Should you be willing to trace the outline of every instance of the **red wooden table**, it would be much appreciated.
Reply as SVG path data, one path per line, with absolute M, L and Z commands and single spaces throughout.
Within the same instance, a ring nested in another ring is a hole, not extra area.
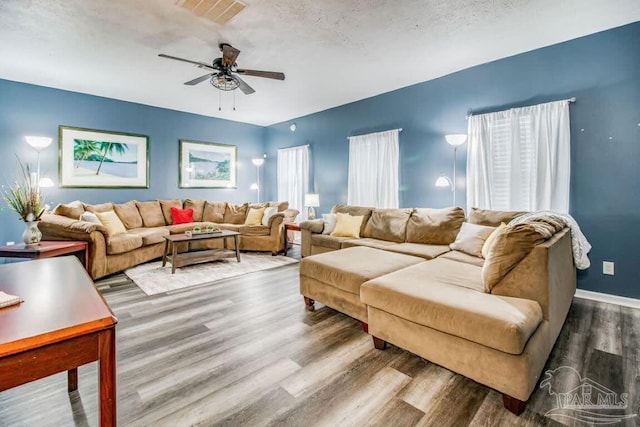
M 77 390 L 77 367 L 97 360 L 99 364 L 99 409 L 101 426 L 116 426 L 116 378 L 115 327 L 117 320 L 84 269 L 74 256 L 61 257 L 0 265 L 0 290 L 20 297 L 25 301 L 18 305 L 0 308 L 0 392 L 59 372 L 68 371 L 68 391 Z
M 33 259 L 40 259 L 72 254 L 76 255 L 81 261 L 88 271 L 88 243 L 83 241 L 42 241 L 36 246 L 28 247 L 23 243 L 7 246 L 0 246 L 0 257 L 22 258 Z

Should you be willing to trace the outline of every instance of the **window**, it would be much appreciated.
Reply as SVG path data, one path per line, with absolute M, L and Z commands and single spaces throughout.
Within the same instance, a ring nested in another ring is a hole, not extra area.
M 399 181 L 398 174 L 399 144 L 399 129 L 353 137 L 349 137 L 349 162 L 348 185 L 348 205 L 369 206 L 379 208 L 395 208 L 399 207 L 398 194 Z
M 288 201 L 290 208 L 297 209 L 300 213 L 298 217 L 301 222 L 307 219 L 307 211 L 304 207 L 304 194 L 308 192 L 309 188 L 309 145 L 301 146 L 278 150 L 277 167 L 277 179 L 278 201 Z

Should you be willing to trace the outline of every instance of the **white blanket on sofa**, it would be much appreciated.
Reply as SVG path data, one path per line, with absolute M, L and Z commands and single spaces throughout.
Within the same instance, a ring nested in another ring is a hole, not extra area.
M 509 222 L 509 225 L 513 225 L 523 223 L 540 218 L 546 217 L 550 217 L 563 222 L 570 228 L 571 232 L 572 247 L 574 262 L 577 268 L 582 270 L 586 269 L 591 265 L 587 255 L 592 246 L 589 243 L 584 235 L 581 231 L 579 226 L 575 220 L 571 215 L 550 211 L 537 211 L 524 214 L 515 218 Z

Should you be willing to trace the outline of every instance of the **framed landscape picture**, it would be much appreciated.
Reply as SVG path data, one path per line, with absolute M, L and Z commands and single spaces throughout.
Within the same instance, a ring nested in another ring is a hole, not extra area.
M 179 155 L 179 188 L 237 188 L 236 178 L 237 146 L 192 141 L 180 140 Z
M 129 188 L 149 188 L 148 164 L 149 140 L 147 136 L 81 128 L 59 126 L 59 169 L 60 187 L 80 187 Z

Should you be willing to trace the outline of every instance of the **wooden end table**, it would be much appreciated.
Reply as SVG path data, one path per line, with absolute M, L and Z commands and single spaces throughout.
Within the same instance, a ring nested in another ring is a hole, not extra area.
M 286 256 L 288 252 L 289 246 L 288 238 L 287 233 L 289 231 L 301 231 L 299 224 L 295 223 L 285 223 L 284 226 L 284 245 L 283 254 Z
M 116 426 L 116 344 L 115 327 L 117 320 L 88 275 L 74 256 L 60 257 L 0 265 L 0 290 L 20 297 L 25 301 L 17 305 L 0 308 L 0 392 L 59 372 L 68 371 L 68 392 L 75 391 L 79 385 L 77 367 L 95 361 L 99 361 L 99 379 L 98 384 L 100 426 Z
M 163 254 L 162 265 L 164 267 L 168 259 L 172 266 L 172 275 L 177 267 L 212 261 L 223 258 L 236 257 L 237 262 L 241 262 L 239 248 L 239 241 L 238 237 L 240 233 L 226 230 L 222 230 L 217 232 L 193 234 L 190 237 L 185 234 L 177 234 L 165 236 L 165 249 Z M 214 240 L 217 239 L 223 239 L 223 249 L 215 249 L 191 251 L 190 243 L 195 241 L 206 240 Z M 177 253 L 177 244 L 183 242 L 189 243 L 188 252 Z M 229 250 L 227 244 L 227 238 L 234 238 L 235 251 Z M 168 252 L 171 248 L 171 253 Z
M 7 246 L 0 246 L 0 257 L 34 259 L 38 259 L 56 257 L 63 255 L 68 255 L 72 254 L 77 256 L 88 272 L 88 243 L 84 241 L 42 241 L 36 246 L 27 246 L 23 243 Z

